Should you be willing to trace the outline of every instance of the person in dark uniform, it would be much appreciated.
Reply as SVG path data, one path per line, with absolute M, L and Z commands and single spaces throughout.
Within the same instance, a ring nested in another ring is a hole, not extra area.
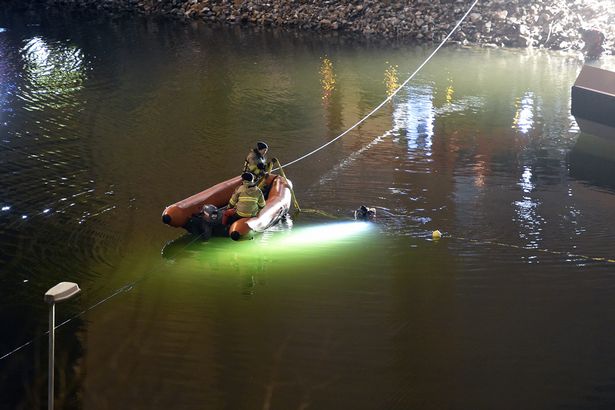
M 267 160 L 265 156 L 268 150 L 268 145 L 264 142 L 260 141 L 256 143 L 256 147 L 249 152 L 245 160 L 243 172 L 249 172 L 253 174 L 256 178 L 258 180 L 264 176 L 264 174 L 268 172 L 267 169 L 268 165 Z

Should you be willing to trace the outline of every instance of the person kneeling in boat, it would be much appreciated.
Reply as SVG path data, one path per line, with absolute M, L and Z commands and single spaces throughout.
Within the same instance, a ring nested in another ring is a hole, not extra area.
M 265 156 L 268 150 L 268 145 L 264 142 L 258 141 L 255 148 L 249 152 L 245 160 L 243 172 L 249 172 L 255 175 L 256 185 L 262 189 L 265 184 L 267 176 L 271 171 L 273 167 L 273 162 L 267 162 L 266 156 Z
M 228 209 L 224 212 L 222 220 L 222 225 L 229 225 L 241 218 L 247 218 L 256 216 L 260 210 L 266 205 L 263 193 L 260 188 L 256 186 L 255 177 L 251 172 L 244 172 L 241 177 L 242 183 L 235 191 L 231 197 L 228 205 Z

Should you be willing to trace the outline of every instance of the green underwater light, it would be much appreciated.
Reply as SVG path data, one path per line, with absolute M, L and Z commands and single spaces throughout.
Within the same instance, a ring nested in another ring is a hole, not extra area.
M 230 303 L 238 297 L 249 297 L 265 294 L 267 298 L 290 297 L 297 293 L 309 296 L 310 289 L 319 288 L 325 280 L 342 288 L 348 285 L 347 281 L 358 267 L 376 272 L 382 267 L 382 262 L 373 257 L 373 252 L 381 254 L 382 242 L 375 237 L 378 233 L 377 225 L 363 222 L 330 223 L 295 226 L 290 230 L 285 230 L 278 226 L 256 235 L 253 240 L 234 241 L 226 237 L 213 237 L 206 241 L 195 241 L 192 235 L 164 247 L 163 258 L 167 260 L 161 270 L 166 281 L 164 287 L 172 287 L 175 297 L 184 299 L 201 298 L 204 292 L 221 303 Z M 365 252 L 367 243 L 370 251 Z
M 364 222 L 358 222 L 355 221 L 351 222 L 332 223 L 306 227 L 296 228 L 274 239 L 280 241 L 287 246 L 303 245 L 322 244 L 326 243 L 330 245 L 333 242 L 347 243 L 359 239 L 360 234 L 365 234 L 369 229 L 371 224 Z
M 229 238 L 213 237 L 208 242 L 199 241 L 187 236 L 168 244 L 163 250 L 163 257 L 177 262 L 181 260 L 190 264 L 205 264 L 214 269 L 223 269 L 230 264 L 242 265 L 263 258 L 270 260 L 299 260 L 312 257 L 317 253 L 319 258 L 336 257 L 340 251 L 344 252 L 357 248 L 353 245 L 364 241 L 369 232 L 373 230 L 373 223 L 349 222 L 321 224 L 302 227 L 295 226 L 288 230 L 280 230 L 272 229 L 255 236 L 253 240 L 248 240 L 235 242 Z

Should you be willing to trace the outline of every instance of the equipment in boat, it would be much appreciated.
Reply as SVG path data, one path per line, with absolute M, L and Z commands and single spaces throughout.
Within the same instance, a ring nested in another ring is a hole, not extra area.
M 292 182 L 285 177 L 273 174 L 269 174 L 266 178 L 266 184 L 269 188 L 265 207 L 260 210 L 257 216 L 249 218 L 241 218 L 228 226 L 222 225 L 222 216 L 227 207 L 230 197 L 242 181 L 240 176 L 219 183 L 201 192 L 167 207 L 163 210 L 162 219 L 163 223 L 176 227 L 181 227 L 193 234 L 202 235 L 205 240 L 213 235 L 218 236 L 229 236 L 234 240 L 251 238 L 255 232 L 261 232 L 278 222 L 288 214 L 292 200 Z

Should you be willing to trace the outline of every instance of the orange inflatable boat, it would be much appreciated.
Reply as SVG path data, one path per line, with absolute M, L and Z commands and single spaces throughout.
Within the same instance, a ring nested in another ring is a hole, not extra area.
M 280 221 L 289 211 L 292 199 L 292 184 L 290 180 L 274 174 L 269 174 L 266 184 L 271 187 L 266 199 L 266 204 L 256 217 L 248 218 L 243 218 L 236 221 L 229 227 L 222 225 L 222 216 L 234 191 L 241 183 L 241 176 L 227 180 L 165 208 L 162 215 L 163 223 L 176 227 L 181 227 L 193 234 L 202 235 L 206 240 L 212 235 L 223 236 L 228 235 L 234 240 L 253 237 L 254 232 L 261 232 Z

